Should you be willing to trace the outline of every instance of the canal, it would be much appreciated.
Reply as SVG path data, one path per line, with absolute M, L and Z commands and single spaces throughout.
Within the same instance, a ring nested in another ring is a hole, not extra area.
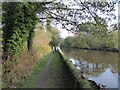
M 120 78 L 120 72 L 118 72 L 118 53 L 114 52 L 101 51 L 89 50 L 78 49 L 66 48 L 62 48 L 62 50 L 65 56 L 71 60 L 73 64 L 76 64 L 76 68 L 79 70 L 81 70 L 82 74 L 90 80 L 94 81 L 99 84 L 107 86 L 105 87 L 107 88 L 118 88 L 118 87 L 120 83 L 120 81 L 117 79 Z

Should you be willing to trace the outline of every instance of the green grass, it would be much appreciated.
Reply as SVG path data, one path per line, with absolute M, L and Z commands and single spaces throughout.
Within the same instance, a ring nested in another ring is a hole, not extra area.
M 68 59 L 67 62 L 67 64 L 70 68 L 73 73 L 73 74 L 77 79 L 79 76 L 78 82 L 79 82 L 79 87 L 82 88 L 92 88 L 93 90 L 97 90 L 96 86 L 94 86 L 91 82 L 84 78 L 79 77 L 81 74 L 82 76 L 82 72 L 80 70 L 76 70 L 78 69 L 72 64 L 72 61 L 71 63 Z
M 59 53 L 55 53 L 52 61 L 51 62 L 50 71 L 50 75 L 51 81 L 49 83 L 48 87 L 53 88 L 69 88 L 74 87 L 74 80 L 71 73 L 70 72 L 66 66 L 65 61 L 64 63 L 63 59 Z
M 82 72 L 75 67 L 72 63 L 71 61 L 70 63 L 70 60 L 62 54 L 63 57 L 67 64 L 74 76 L 75 77 L 78 79 L 79 84 L 79 88 L 91 88 L 93 90 L 98 90 L 98 88 L 94 85 L 93 84 L 93 83 L 84 78 L 78 76 L 82 75 Z
M 67 62 L 67 65 L 64 61 L 62 57 L 59 53 L 55 53 L 50 65 L 50 69 L 49 74 L 50 77 L 48 82 L 48 86 L 45 87 L 54 88 L 74 88 L 75 80 L 73 76 L 74 73 L 74 77 L 75 75 L 77 78 L 80 74 L 81 76 L 81 74 L 69 60 L 65 61 Z M 27 80 L 23 81 L 19 84 L 20 86 L 20 88 L 35 88 L 36 81 L 38 80 L 44 67 L 45 67 L 48 61 L 52 55 L 52 53 L 49 53 L 51 54 L 45 56 L 41 59 L 40 60 L 35 66 L 32 67 L 33 71 L 29 77 L 28 76 Z M 79 84 L 80 86 L 79 88 L 89 88 L 96 89 L 96 87 L 90 82 L 86 79 L 80 78 L 79 82 L 81 83 Z M 66 66 L 68 65 L 70 68 L 70 69 Z M 71 68 L 71 72 L 70 70 Z M 71 73 L 72 71 L 73 73 Z M 78 83 L 77 86 L 78 87 Z
M 54 73 L 54 70 L 56 70 L 57 69 L 58 72 L 62 72 L 61 67 L 62 66 L 61 59 L 60 55 L 57 53 L 55 53 L 52 62 L 51 62 L 51 70 L 53 70 Z M 55 73 L 57 73 L 56 71 Z M 52 72 L 52 71 L 51 71 Z
M 43 69 L 46 65 L 48 61 L 52 55 L 52 53 L 49 54 L 44 56 L 43 57 L 43 58 L 38 61 L 37 64 L 32 67 L 32 72 L 28 78 L 27 76 L 27 79 L 23 81 L 22 80 L 19 84 L 19 88 L 35 88 L 35 83 L 40 76 L 41 73 Z

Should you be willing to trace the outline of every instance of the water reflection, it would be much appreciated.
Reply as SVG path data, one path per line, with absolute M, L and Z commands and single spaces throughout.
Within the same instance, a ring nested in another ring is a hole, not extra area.
M 118 88 L 118 53 L 113 53 L 111 52 L 101 51 L 85 50 L 65 48 L 63 49 L 62 50 L 65 55 L 66 56 L 74 63 L 72 64 L 76 64 L 76 67 L 81 70 L 82 70 L 83 74 L 86 75 L 86 76 L 88 79 L 96 81 L 96 82 L 102 84 L 107 86 L 105 87 L 112 88 Z

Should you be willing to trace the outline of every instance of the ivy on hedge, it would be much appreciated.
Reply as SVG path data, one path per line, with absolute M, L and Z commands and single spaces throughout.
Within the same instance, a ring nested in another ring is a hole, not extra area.
M 20 55 L 22 48 L 24 42 L 27 41 L 28 49 L 29 51 L 32 50 L 32 39 L 34 35 L 34 30 L 37 19 L 36 14 L 37 7 L 36 3 L 30 2 L 4 2 L 2 5 L 3 9 L 2 20 L 3 28 L 2 26 L 3 32 L 3 49 L 4 57 L 7 57 L 3 59 L 7 59 L 8 56 L 16 58 Z

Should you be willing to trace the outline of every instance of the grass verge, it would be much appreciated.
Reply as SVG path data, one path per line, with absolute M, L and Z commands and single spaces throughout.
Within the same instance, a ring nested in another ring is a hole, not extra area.
M 32 72 L 28 78 L 27 76 L 27 79 L 23 81 L 22 80 L 19 84 L 19 88 L 35 88 L 35 85 L 34 85 L 37 80 L 39 77 L 43 69 L 46 65 L 49 59 L 52 55 L 52 53 L 50 53 L 48 54 L 43 56 L 43 58 L 38 61 L 34 66 L 33 64 L 32 71 Z
M 66 65 L 66 63 L 61 59 L 63 59 L 59 53 L 57 53 L 59 52 L 55 53 L 52 62 L 51 60 L 50 73 L 50 79 L 51 79 L 49 83 L 49 87 L 52 88 L 74 88 L 75 81 L 74 78 Z
M 76 67 L 73 63 L 72 65 L 72 61 L 71 63 L 70 60 L 66 57 L 64 55 L 62 51 L 61 50 L 59 51 L 64 60 L 71 71 L 72 72 L 74 76 L 77 80 L 79 84 L 79 87 L 77 88 L 89 88 L 93 90 L 96 90 L 101 89 L 96 85 L 94 85 L 96 84 L 92 82 L 82 76 L 82 73 L 79 69 L 78 71 Z

